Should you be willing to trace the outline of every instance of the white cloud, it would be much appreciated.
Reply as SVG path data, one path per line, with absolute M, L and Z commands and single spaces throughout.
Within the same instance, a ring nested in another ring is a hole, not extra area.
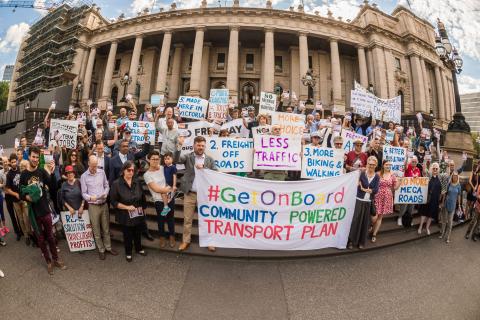
M 313 13 L 317 11 L 323 16 L 327 15 L 328 10 L 330 10 L 335 18 L 340 17 L 344 20 L 351 19 L 351 20 L 356 17 L 360 9 L 360 6 L 363 2 L 359 0 L 334 0 L 330 1 L 324 0 L 320 1 L 316 0 L 304 0 L 304 9 L 306 12 Z M 300 0 L 294 0 L 292 4 L 296 9 L 300 3 Z
M 7 53 L 13 50 L 15 51 L 19 48 L 23 38 L 29 30 L 30 26 L 26 23 L 22 22 L 22 23 L 11 25 L 7 30 L 4 38 L 0 39 L 0 53 Z
M 37 8 L 33 9 L 41 15 L 41 16 L 45 16 L 48 12 L 48 10 L 43 9 L 39 9 L 39 7 L 41 8 L 45 8 L 47 7 L 46 2 L 45 0 L 35 0 L 33 5 Z
M 145 8 L 152 9 L 152 5 L 153 6 L 155 1 L 153 0 L 133 0 L 133 1 L 130 6 L 131 7 L 131 11 L 134 16 L 139 12 L 143 11 Z
M 480 62 L 480 19 L 477 18 L 480 11 L 480 1 L 476 0 L 437 0 L 433 1 L 429 0 L 410 0 L 412 11 L 419 16 L 429 21 L 435 26 L 437 17 L 445 24 L 450 41 L 459 49 L 460 55 L 467 55 Z M 403 5 L 408 8 L 407 0 L 400 0 L 399 4 Z
M 461 75 L 456 79 L 458 79 L 459 93 L 462 94 L 478 92 L 480 92 L 480 79 L 476 78 L 466 75 Z

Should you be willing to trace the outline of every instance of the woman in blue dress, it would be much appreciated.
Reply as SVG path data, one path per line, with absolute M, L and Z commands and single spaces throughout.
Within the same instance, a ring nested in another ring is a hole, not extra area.
M 439 238 L 441 239 L 446 238 L 446 243 L 450 243 L 450 236 L 452 228 L 453 218 L 455 212 L 457 201 L 460 202 L 461 190 L 461 186 L 459 182 L 459 177 L 458 172 L 455 171 L 452 175 L 447 191 L 445 204 L 446 210 L 442 210 L 442 230 L 441 234 Z

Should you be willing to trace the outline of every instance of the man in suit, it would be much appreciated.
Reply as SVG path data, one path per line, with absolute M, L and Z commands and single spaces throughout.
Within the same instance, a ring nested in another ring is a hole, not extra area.
M 108 165 L 109 167 L 109 185 L 112 186 L 113 182 L 120 177 L 121 169 L 124 163 L 128 160 L 132 161 L 141 159 L 145 157 L 149 152 L 150 148 L 150 143 L 148 140 L 148 131 L 145 138 L 145 142 L 142 146 L 142 150 L 138 152 L 134 153 L 129 150 L 129 140 L 121 140 L 120 145 L 119 153 L 115 156 L 111 158 Z M 146 223 L 144 222 L 143 230 L 142 233 L 144 237 L 150 241 L 153 241 L 154 239 L 148 230 Z
M 191 240 L 191 231 L 193 218 L 197 200 L 197 191 L 195 183 L 195 168 L 200 169 L 206 168 L 216 170 L 214 159 L 204 153 L 206 145 L 206 139 L 200 135 L 194 138 L 194 151 L 184 156 L 180 156 L 181 148 L 184 142 L 184 137 L 178 137 L 178 143 L 177 150 L 175 153 L 175 164 L 185 164 L 185 172 L 181 180 L 181 185 L 180 189 L 184 192 L 184 220 L 183 239 L 181 244 L 179 247 L 179 251 L 184 251 L 189 247 Z M 209 245 L 208 250 L 212 252 L 215 252 L 215 247 Z
M 104 149 L 104 145 L 103 140 L 97 140 L 95 143 L 95 147 L 94 154 L 97 156 L 98 160 L 98 168 L 102 169 L 106 174 L 106 175 L 109 174 L 110 162 L 111 158 L 105 154 Z

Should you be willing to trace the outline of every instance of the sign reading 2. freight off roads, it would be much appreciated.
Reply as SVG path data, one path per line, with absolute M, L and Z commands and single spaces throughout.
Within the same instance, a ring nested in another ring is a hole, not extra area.
M 215 163 L 219 171 L 224 172 L 252 172 L 253 152 L 253 139 L 247 138 L 208 138 L 205 152 L 215 160 Z
M 203 188 L 197 188 L 200 247 L 208 246 L 268 250 L 309 250 L 333 247 L 342 249 L 346 247 L 356 200 L 352 195 L 356 193 L 359 171 L 329 179 L 288 182 L 279 182 L 249 179 L 205 169 L 196 171 L 195 182 Z

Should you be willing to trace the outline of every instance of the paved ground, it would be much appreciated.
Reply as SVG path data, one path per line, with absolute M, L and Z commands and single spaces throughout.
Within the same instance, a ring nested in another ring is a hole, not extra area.
M 122 257 L 107 256 L 106 261 L 100 261 L 96 253 L 71 254 L 62 242 L 62 255 L 69 267 L 66 271 L 56 270 L 54 277 L 48 275 L 38 249 L 34 249 L 10 238 L 7 247 L 0 247 L 0 267 L 6 274 L 6 278 L 0 280 L 0 312 L 3 319 L 277 319 L 480 319 L 480 244 L 462 239 L 465 227 L 454 229 L 453 243 L 447 245 L 435 237 L 387 249 L 344 256 L 306 260 L 284 261 L 250 261 L 186 256 L 151 250 L 148 257 L 135 256 L 131 265 Z M 116 248 L 120 250 L 122 244 L 116 243 Z

